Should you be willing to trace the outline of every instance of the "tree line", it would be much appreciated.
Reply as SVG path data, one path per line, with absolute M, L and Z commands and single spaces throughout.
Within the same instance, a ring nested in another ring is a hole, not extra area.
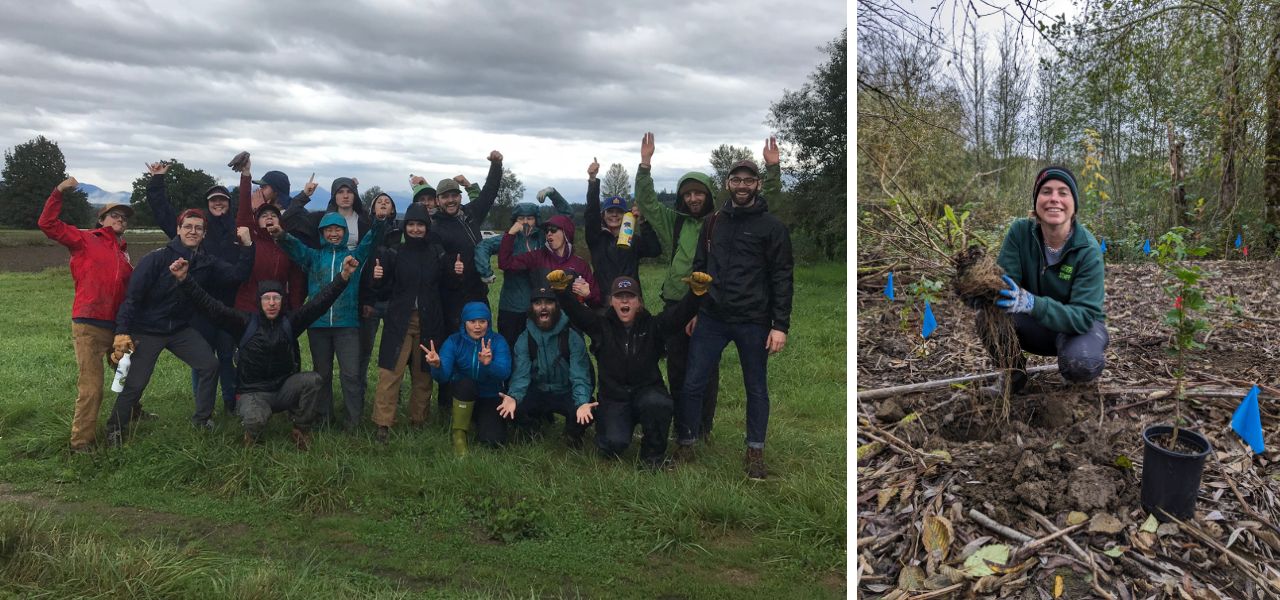
M 871 205 L 906 194 L 939 212 L 943 203 L 973 211 L 975 221 L 996 228 L 1030 208 L 1030 179 L 1043 164 L 1058 163 L 1075 170 L 1081 189 L 1079 218 L 1120 253 L 1138 249 L 1143 241 L 1178 225 L 1189 227 L 1220 256 L 1229 253 L 1238 234 L 1257 251 L 1274 252 L 1280 243 L 1280 4 L 1258 0 L 1119 0 L 1086 4 L 1070 19 L 1040 13 L 1038 1 L 1018 0 L 1007 9 L 1002 30 L 983 34 L 971 5 L 954 3 L 961 25 L 949 31 L 923 18 L 906 18 L 908 5 L 895 0 L 859 2 L 859 58 L 857 68 L 859 198 Z

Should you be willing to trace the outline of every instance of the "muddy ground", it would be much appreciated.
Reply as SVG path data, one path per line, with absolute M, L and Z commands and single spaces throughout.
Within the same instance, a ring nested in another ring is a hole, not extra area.
M 1213 325 L 1188 369 L 1188 387 L 1207 391 L 1185 403 L 1181 417 L 1210 440 L 1215 450 L 1206 463 L 1194 520 L 1144 532 L 1147 517 L 1140 500 L 1144 427 L 1174 420 L 1174 404 L 1160 392 L 1172 388 L 1173 359 L 1164 350 L 1169 333 L 1160 320 L 1173 303 L 1160 290 L 1161 277 L 1152 264 L 1108 265 L 1106 312 L 1111 339 L 1104 376 L 1092 385 L 1070 385 L 1052 371 L 1034 376 L 1026 392 L 1011 398 L 1007 421 L 993 401 L 978 399 L 971 383 L 859 403 L 857 507 L 858 590 L 876 597 L 1009 597 L 1026 598 L 1093 597 L 1280 598 L 1280 462 L 1277 399 L 1280 395 L 1280 288 L 1279 265 L 1268 262 L 1206 262 L 1210 295 L 1236 295 L 1240 312 L 1225 309 L 1209 316 Z M 883 276 L 858 281 L 858 391 L 988 372 L 991 366 L 974 333 L 973 311 L 951 296 L 933 305 L 940 328 L 928 341 L 921 339 L 919 310 L 901 316 L 902 301 L 891 303 L 883 296 Z M 982 546 L 1006 543 L 1015 553 L 1022 544 L 980 522 L 980 516 L 1036 539 L 1085 519 L 1066 536 L 1080 551 L 1060 539 L 1035 546 L 986 577 L 956 571 Z M 1268 450 L 1255 457 L 1229 428 L 1232 412 L 1252 383 L 1263 387 L 1262 417 Z M 1053 359 L 1032 357 L 1030 365 L 1054 365 Z M 898 274 L 899 291 L 913 278 Z

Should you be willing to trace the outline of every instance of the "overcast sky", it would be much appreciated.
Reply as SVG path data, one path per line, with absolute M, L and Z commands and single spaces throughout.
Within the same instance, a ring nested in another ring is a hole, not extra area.
M 146 162 L 173 157 L 233 184 L 226 162 L 240 149 L 252 152 L 255 176 L 274 168 L 288 173 L 296 191 L 313 170 L 324 188 L 337 176 L 357 176 L 362 186 L 406 191 L 410 172 L 434 181 L 460 173 L 481 181 L 487 169 L 486 154 L 496 148 L 526 185 L 526 199 L 546 184 L 558 186 L 571 201 L 582 201 L 588 163 L 596 156 L 604 167 L 620 161 L 634 177 L 641 134 L 652 130 L 656 137 L 655 174 L 660 190 L 686 169 L 707 169 L 709 152 L 721 143 L 749 146 L 759 159 L 770 103 L 800 86 L 824 57 L 821 47 L 839 35 L 848 18 L 844 1 L 687 0 L 635 2 L 388 0 L 370 2 L 232 1 L 179 7 L 178 3 L 0 0 L 0 146 L 8 148 L 42 134 L 60 143 L 71 175 L 110 191 L 125 191 Z

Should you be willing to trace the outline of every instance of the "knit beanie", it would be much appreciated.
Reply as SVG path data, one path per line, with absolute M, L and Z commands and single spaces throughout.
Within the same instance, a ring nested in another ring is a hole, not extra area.
M 1076 182 L 1074 176 L 1068 168 L 1059 166 L 1050 166 L 1041 170 L 1036 177 L 1032 195 L 1032 210 L 1035 211 L 1036 200 L 1040 190 L 1044 183 L 1050 180 L 1058 180 L 1066 183 L 1071 192 L 1073 205 L 1072 207 L 1073 213 L 1078 211 L 1078 191 Z

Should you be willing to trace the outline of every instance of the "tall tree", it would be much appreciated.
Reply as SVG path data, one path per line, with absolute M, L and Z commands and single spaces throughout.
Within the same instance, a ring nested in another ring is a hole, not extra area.
M 770 122 L 777 127 L 780 139 L 792 146 L 794 157 L 786 166 L 796 183 L 792 190 L 792 206 L 789 212 L 790 225 L 797 230 L 793 237 L 808 236 L 826 258 L 836 258 L 843 255 L 846 241 L 847 203 L 847 28 L 839 37 L 826 46 L 827 61 L 818 66 L 801 89 L 796 91 L 784 91 L 783 98 L 771 105 Z
M 969 137 L 973 147 L 972 162 L 975 171 L 983 171 L 986 165 L 987 119 L 987 97 L 988 81 L 986 69 L 985 50 L 982 36 L 978 34 L 975 20 L 970 22 L 969 30 L 960 41 L 960 48 L 956 55 L 956 67 L 964 99 Z
M 618 196 L 625 198 L 630 199 L 632 194 L 632 190 L 629 173 L 625 167 L 619 163 L 613 163 L 607 172 L 601 184 L 601 193 L 603 197 Z
M 511 214 L 515 204 L 522 201 L 526 188 L 520 179 L 508 168 L 504 167 L 498 194 L 494 204 L 489 213 L 488 222 L 495 230 L 504 230 L 511 225 Z
M 362 205 L 366 208 L 366 211 L 371 213 L 372 205 L 373 200 L 383 192 L 380 186 L 374 185 L 361 194 Z
M 3 170 L 0 175 L 4 183 L 0 188 L 0 223 L 7 227 L 27 229 L 35 229 L 45 200 L 57 185 L 67 178 L 65 159 L 57 143 L 41 135 L 6 151 Z M 77 189 L 63 195 L 63 210 L 60 217 L 64 222 L 81 227 L 93 227 L 93 214 L 87 200 L 87 195 L 81 190 Z
M 724 188 L 729 169 L 736 163 L 742 160 L 750 160 L 755 161 L 752 151 L 748 148 L 722 144 L 711 152 L 710 159 L 710 164 L 712 168 L 712 176 L 717 190 Z
M 988 97 L 990 106 L 992 149 L 997 168 L 1004 169 L 997 175 L 1000 182 L 1009 181 L 1012 158 L 1018 153 L 1024 109 L 1027 102 L 1028 72 L 1022 60 L 1018 35 L 1011 22 L 1006 22 L 997 43 L 998 64 Z
M 166 161 L 171 165 L 165 177 L 167 197 L 177 212 L 190 208 L 206 209 L 205 194 L 210 187 L 218 183 L 212 176 L 200 169 L 191 170 L 175 158 L 171 158 Z M 146 189 L 151 176 L 145 173 L 133 181 L 130 202 L 136 212 L 130 226 L 155 226 L 154 217 L 146 201 Z
M 1266 73 L 1264 83 L 1265 125 L 1265 133 L 1263 167 L 1265 220 L 1268 231 L 1263 248 L 1271 252 L 1279 245 L 1276 240 L 1280 239 L 1280 3 L 1272 6 L 1267 20 L 1271 31 L 1266 52 Z

